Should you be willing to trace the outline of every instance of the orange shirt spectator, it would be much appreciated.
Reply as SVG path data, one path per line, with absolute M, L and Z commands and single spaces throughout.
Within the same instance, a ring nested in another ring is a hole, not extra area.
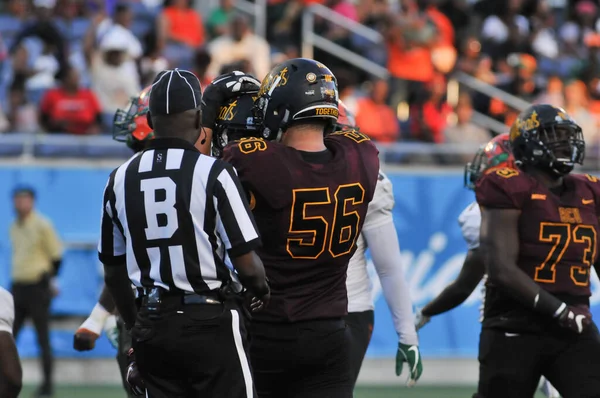
M 366 134 L 376 141 L 388 143 L 394 142 L 398 139 L 400 131 L 398 120 L 394 112 L 390 107 L 386 105 L 386 100 L 388 92 L 388 83 L 384 80 L 377 80 L 374 83 L 369 97 L 359 99 L 357 104 L 356 123 L 362 132 Z
M 448 116 L 453 112 L 452 108 L 445 100 L 444 96 L 446 92 L 446 82 L 444 76 L 438 74 L 434 76 L 434 79 L 427 85 L 430 95 L 429 99 L 421 105 L 415 105 L 411 107 L 411 131 L 413 135 L 417 140 L 425 142 L 442 143 L 445 141 L 444 136 L 444 132 L 447 126 Z
M 454 46 L 454 28 L 451 22 L 446 15 L 441 12 L 435 6 L 431 6 L 427 9 L 426 13 L 436 26 L 438 30 L 439 34 L 438 39 L 436 44 L 444 46 Z
M 423 41 L 431 40 L 435 37 L 428 37 L 424 34 L 414 32 L 420 32 L 424 26 L 424 21 L 410 21 L 402 24 L 404 26 L 397 25 L 391 28 L 388 33 L 387 49 L 388 51 L 388 62 L 387 67 L 393 77 L 405 80 L 424 82 L 428 82 L 432 80 L 435 72 L 431 57 L 431 51 L 428 44 Z
M 48 132 L 67 133 L 78 135 L 82 135 L 98 133 L 101 119 L 101 109 L 99 101 L 91 90 L 80 88 L 79 83 L 79 75 L 76 69 L 72 68 L 68 68 L 63 74 L 62 82 L 61 86 L 47 91 L 41 101 L 41 124 Z
M 164 8 L 162 12 L 163 17 L 166 24 L 167 40 L 183 43 L 191 47 L 196 48 L 205 43 L 205 33 L 202 20 L 197 12 L 187 6 L 187 0 L 174 0 L 170 6 Z

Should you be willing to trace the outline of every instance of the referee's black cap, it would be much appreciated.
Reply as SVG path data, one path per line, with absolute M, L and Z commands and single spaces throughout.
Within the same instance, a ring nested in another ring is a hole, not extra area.
M 152 85 L 149 101 L 149 110 L 152 115 L 168 115 L 180 113 L 189 110 L 198 108 L 201 105 L 202 93 L 201 85 L 198 79 L 191 71 L 176 69 L 164 70 L 157 75 Z

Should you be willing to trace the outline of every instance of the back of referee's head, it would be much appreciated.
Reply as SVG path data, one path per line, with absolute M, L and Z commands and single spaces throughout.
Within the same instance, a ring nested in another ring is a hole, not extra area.
M 197 142 L 201 129 L 201 113 L 200 108 L 202 96 L 201 84 L 197 78 L 191 71 L 176 69 L 165 70 L 159 73 L 154 80 L 150 93 L 148 120 L 157 138 L 163 138 L 170 137 L 183 139 L 192 143 Z

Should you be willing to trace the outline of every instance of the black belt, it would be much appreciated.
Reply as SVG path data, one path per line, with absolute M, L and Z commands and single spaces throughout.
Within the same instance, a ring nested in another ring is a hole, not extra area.
M 218 292 L 211 292 L 207 294 L 200 294 L 188 292 L 172 292 L 159 287 L 155 288 L 139 288 L 138 291 L 142 306 L 146 306 L 162 302 L 172 302 L 176 300 L 181 300 L 181 303 L 185 305 L 192 304 L 222 304 L 222 301 L 219 297 Z

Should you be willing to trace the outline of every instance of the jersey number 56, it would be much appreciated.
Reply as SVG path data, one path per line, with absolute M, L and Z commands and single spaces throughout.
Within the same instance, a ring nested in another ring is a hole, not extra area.
M 359 183 L 339 185 L 333 194 L 328 187 L 320 188 L 298 189 L 293 190 L 293 200 L 286 248 L 291 257 L 295 259 L 317 259 L 327 249 L 332 257 L 337 257 L 350 253 L 355 243 L 359 232 L 360 216 L 355 206 L 362 204 L 364 200 L 365 190 Z

